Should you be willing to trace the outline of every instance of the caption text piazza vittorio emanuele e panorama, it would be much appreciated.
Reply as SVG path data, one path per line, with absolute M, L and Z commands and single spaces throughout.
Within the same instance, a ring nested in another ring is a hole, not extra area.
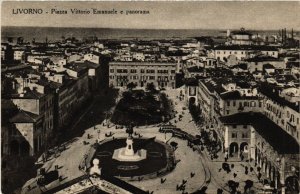
M 78 8 L 64 9 L 53 8 L 46 10 L 47 9 L 33 8 L 25 8 L 19 9 L 21 8 L 14 8 L 16 9 L 12 9 L 12 14 L 55 14 L 59 15 L 66 14 L 80 14 L 84 15 L 93 14 L 113 15 L 120 14 L 126 15 L 137 14 L 150 14 L 150 11 L 148 10 L 117 10 L 115 9 L 103 10 L 95 8 L 85 9 L 76 9 Z

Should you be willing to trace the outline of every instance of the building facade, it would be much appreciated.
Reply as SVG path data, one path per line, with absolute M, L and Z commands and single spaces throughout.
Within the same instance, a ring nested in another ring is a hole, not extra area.
M 148 83 L 153 83 L 157 87 L 165 88 L 166 87 L 175 88 L 176 63 L 158 63 L 136 62 L 111 62 L 109 65 L 109 85 L 115 87 L 125 87 L 131 82 L 137 85 L 137 87 L 146 87 Z

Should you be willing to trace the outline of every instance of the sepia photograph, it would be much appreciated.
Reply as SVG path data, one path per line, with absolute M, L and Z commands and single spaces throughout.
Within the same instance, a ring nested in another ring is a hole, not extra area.
M 1 193 L 6 194 L 245 194 L 300 194 L 300 123 L 300 1 L 40 1 L 5 1 L 1 2 Z

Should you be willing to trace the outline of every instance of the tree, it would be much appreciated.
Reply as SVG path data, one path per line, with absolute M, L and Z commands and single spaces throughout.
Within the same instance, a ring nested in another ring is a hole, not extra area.
M 152 83 L 148 83 L 146 87 L 146 90 L 152 92 L 156 91 L 154 84 L 151 82 Z
M 131 81 L 128 85 L 127 83 L 127 89 L 131 90 L 137 86 L 137 85 L 132 82 Z

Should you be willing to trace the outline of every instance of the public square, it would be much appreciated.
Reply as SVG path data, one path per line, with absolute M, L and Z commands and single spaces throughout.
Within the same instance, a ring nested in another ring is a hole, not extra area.
M 243 190 L 246 180 L 251 180 L 255 183 L 252 189 L 257 193 L 262 189 L 262 184 L 258 182 L 257 175 L 254 171 L 245 176 L 244 171 L 245 166 L 249 166 L 248 162 L 242 162 L 236 159 L 230 159 L 226 162 L 234 165 L 230 173 L 221 170 L 224 159 L 221 153 L 217 153 L 221 156 L 211 161 L 206 149 L 202 152 L 188 146 L 186 140 L 174 137 L 169 133 L 160 133 L 159 129 L 162 123 L 152 125 L 134 127 L 134 137 L 150 138 L 155 137 L 156 139 L 166 143 L 175 142 L 178 144 L 175 150 L 175 156 L 177 163 L 175 169 L 168 173 L 158 177 L 145 180 L 127 181 L 131 184 L 146 191 L 163 194 L 168 193 L 192 193 L 197 191 L 200 193 L 217 193 L 217 189 L 222 189 L 223 193 L 229 193 L 228 180 L 233 180 L 239 183 L 238 190 Z M 55 148 L 52 155 L 43 163 L 43 157 L 40 157 L 37 163 L 42 164 L 42 168 L 47 172 L 57 169 L 62 178 L 60 181 L 55 181 L 46 186 L 50 188 L 74 179 L 86 173 L 78 168 L 84 159 L 84 156 L 93 157 L 90 153 L 91 145 L 97 142 L 114 138 L 126 138 L 127 134 L 125 128 L 118 127 L 109 121 L 109 116 L 101 122 L 91 127 L 88 121 L 95 120 L 95 112 L 99 113 L 101 107 L 91 106 L 74 125 L 74 130 L 79 124 L 81 128 L 85 125 L 89 127 L 85 129 L 83 134 L 68 141 Z M 174 110 L 177 114 L 176 117 L 169 121 L 168 124 L 173 124 L 189 134 L 196 135 L 200 135 L 200 128 L 195 125 L 190 114 L 185 101 L 179 98 L 182 88 L 163 91 L 174 104 Z M 31 179 L 22 187 L 25 194 L 30 184 L 30 193 L 35 193 L 32 191 L 42 189 L 35 184 L 36 179 Z M 104 112 L 113 112 L 114 108 L 121 97 L 121 90 L 115 99 L 116 103 L 108 110 Z M 180 120 L 178 118 L 179 112 L 182 116 Z M 98 104 L 96 98 L 94 105 Z

